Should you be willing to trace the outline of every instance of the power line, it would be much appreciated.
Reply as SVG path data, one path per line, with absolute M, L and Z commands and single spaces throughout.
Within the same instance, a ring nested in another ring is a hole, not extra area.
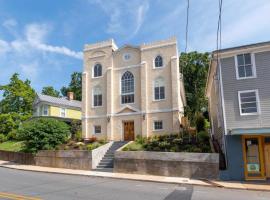
M 223 0 L 218 0 L 219 2 L 219 7 L 218 12 L 219 10 L 218 21 L 217 31 L 216 42 L 216 54 L 217 64 L 219 64 L 219 50 L 221 49 L 222 39 L 221 40 L 222 34 L 222 10 Z
M 185 54 L 187 53 L 188 39 L 188 34 L 189 18 L 189 0 L 187 0 L 186 15 L 186 23 L 185 38 L 185 51 L 184 49 Z M 183 70 L 184 66 L 181 67 L 181 73 L 183 77 Z M 187 65 L 187 61 L 183 64 L 186 65 Z
M 185 53 L 187 53 L 188 39 L 188 32 L 189 18 L 189 0 L 187 0 L 187 4 L 186 15 L 186 29 L 185 42 L 186 40 L 185 49 Z

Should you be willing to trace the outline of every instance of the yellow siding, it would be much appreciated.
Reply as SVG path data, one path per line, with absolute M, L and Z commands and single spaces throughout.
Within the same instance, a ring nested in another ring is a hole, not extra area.
M 66 118 L 75 119 L 81 119 L 81 111 L 71 109 L 67 108 L 66 109 Z M 60 117 L 60 109 L 62 108 L 54 106 L 49 106 L 49 116 Z
M 66 116 L 67 118 L 76 119 L 81 119 L 81 111 L 69 109 L 66 109 Z
M 59 107 L 51 106 L 50 105 L 49 112 L 49 116 L 61 117 L 60 116 L 60 108 Z

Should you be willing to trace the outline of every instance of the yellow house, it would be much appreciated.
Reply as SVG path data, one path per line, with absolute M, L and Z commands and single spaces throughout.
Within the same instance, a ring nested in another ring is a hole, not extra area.
M 34 107 L 34 116 L 41 117 L 39 116 L 44 116 L 60 118 L 66 120 L 70 120 L 74 119 L 81 120 L 81 102 L 79 101 L 73 100 L 73 96 L 74 96 L 72 92 L 70 92 L 69 94 L 68 92 L 68 97 L 54 97 L 46 95 L 41 94 L 37 94 L 33 107 Z

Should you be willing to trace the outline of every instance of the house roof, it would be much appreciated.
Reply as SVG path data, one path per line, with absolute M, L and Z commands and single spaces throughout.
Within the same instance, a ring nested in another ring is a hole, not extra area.
M 38 102 L 44 102 L 55 105 L 70 107 L 77 108 L 81 109 L 81 101 L 73 100 L 69 100 L 65 97 L 54 97 L 46 95 L 41 94 L 37 94 L 37 98 Z
M 221 49 L 217 51 L 218 50 L 211 52 L 214 54 L 218 53 L 216 52 L 223 53 L 233 51 L 235 50 L 246 49 L 257 47 L 268 46 L 270 45 L 270 41 L 265 41 L 267 42 L 261 42 L 245 45 L 244 45 L 233 47 Z

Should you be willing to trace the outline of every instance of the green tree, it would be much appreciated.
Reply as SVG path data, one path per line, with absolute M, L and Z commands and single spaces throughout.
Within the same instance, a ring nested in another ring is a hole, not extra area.
M 42 94 L 51 96 L 56 97 L 60 97 L 60 92 L 54 89 L 53 86 L 46 86 L 48 87 L 43 87 L 42 92 Z
M 0 85 L 0 91 L 3 91 L 3 98 L 0 102 L 0 114 L 15 112 L 13 113 L 17 113 L 21 115 L 31 115 L 33 111 L 33 110 L 32 106 L 35 98 L 35 92 L 33 88 L 32 88 L 30 84 L 31 83 L 28 79 L 24 81 L 19 79 L 19 75 L 20 74 L 14 73 L 10 79 L 10 83 L 6 85 Z
M 192 125 L 195 125 L 196 120 L 196 116 L 203 111 L 207 109 L 207 100 L 205 96 L 205 89 L 206 83 L 209 64 L 209 53 L 200 53 L 196 52 L 184 53 L 180 54 L 180 69 L 183 73 L 184 81 L 184 85 L 186 94 L 187 104 L 185 111 L 186 114 L 190 120 Z
M 67 92 L 73 92 L 75 97 L 74 96 L 75 100 L 81 101 L 82 97 L 82 73 L 78 72 L 74 72 L 71 76 L 71 82 L 70 82 L 68 87 L 63 87 L 61 88 L 61 92 L 63 96 L 67 96 Z

